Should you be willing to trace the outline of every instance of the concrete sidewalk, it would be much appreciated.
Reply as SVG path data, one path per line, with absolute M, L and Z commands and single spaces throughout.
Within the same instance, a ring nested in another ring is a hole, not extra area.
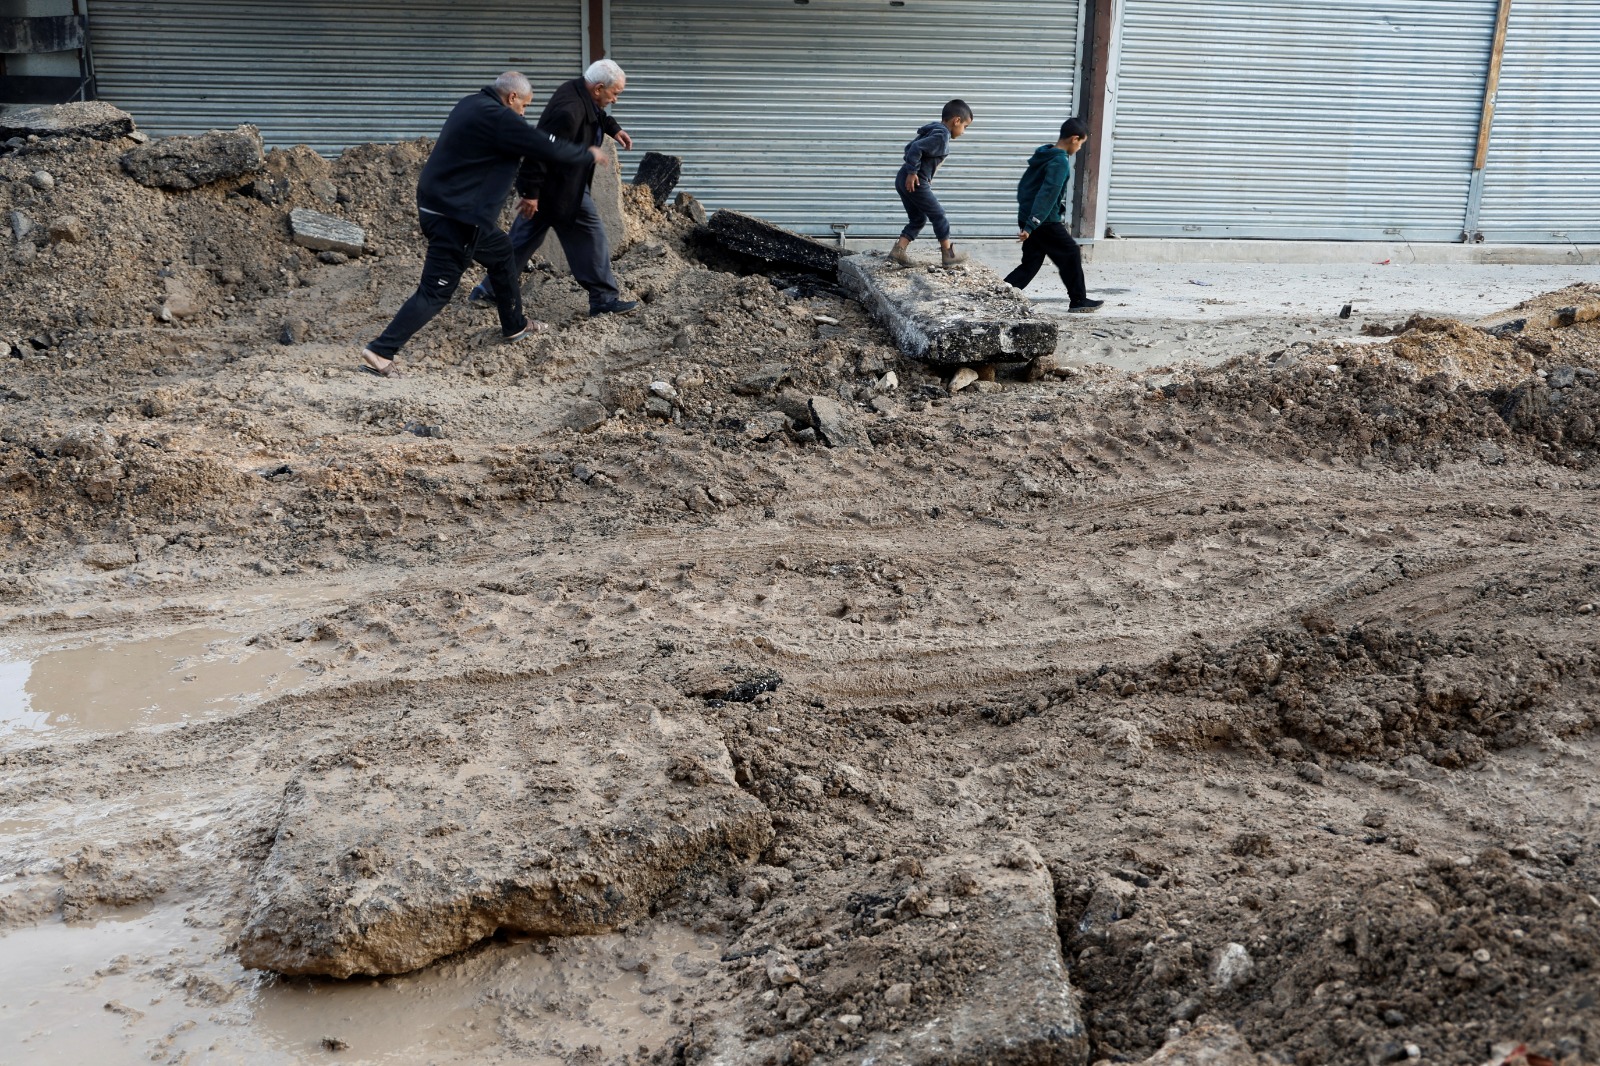
M 1091 296 L 1107 303 L 1093 315 L 1068 315 L 1066 290 L 1049 262 L 1026 292 L 1042 310 L 1061 319 L 1064 337 L 1058 357 L 1070 362 L 1102 362 L 1128 369 L 1192 360 L 1209 362 L 1247 352 L 1274 350 L 1301 338 L 1358 337 L 1367 322 L 1395 324 L 1416 313 L 1474 320 L 1511 307 L 1524 299 L 1581 282 L 1600 283 L 1600 248 L 1584 246 L 1393 245 L 1361 242 L 1175 241 L 1116 241 L 1085 246 L 1085 271 Z M 1017 241 L 957 241 L 957 246 L 1004 276 L 1020 261 Z M 937 262 L 937 245 L 929 239 L 912 245 L 916 258 Z M 851 241 L 851 248 L 890 247 L 891 241 Z M 1337 317 L 1344 304 L 1351 304 L 1351 318 Z

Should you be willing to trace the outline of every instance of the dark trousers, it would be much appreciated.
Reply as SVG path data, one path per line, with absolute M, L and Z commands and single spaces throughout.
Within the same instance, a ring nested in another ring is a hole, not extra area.
M 1043 224 L 1022 243 L 1022 261 L 1004 280 L 1022 290 L 1035 278 L 1047 256 L 1054 263 L 1068 292 L 1071 304 L 1077 306 L 1087 302 L 1088 298 L 1079 247 L 1061 222 Z
M 380 336 L 366 347 L 384 358 L 394 358 L 407 341 L 443 309 L 454 294 L 466 269 L 474 261 L 485 267 L 491 277 L 500 281 L 496 302 L 503 335 L 509 336 L 521 330 L 525 323 L 511 242 L 503 231 L 476 226 L 437 214 L 419 212 L 419 223 L 428 241 L 421 282 Z
M 519 214 L 510 230 L 510 243 L 514 253 L 516 272 L 525 271 L 547 234 L 554 231 L 564 253 L 573 277 L 588 292 L 591 310 L 620 298 L 620 288 L 611 267 L 609 241 L 592 197 L 586 190 L 575 216 L 567 219 L 555 219 L 541 211 L 528 220 Z M 492 274 L 474 290 L 474 295 L 490 295 L 499 291 L 500 284 Z
M 941 242 L 949 240 L 950 225 L 941 205 L 933 193 L 928 182 L 920 182 L 915 192 L 908 192 L 905 187 L 905 175 L 901 174 L 897 176 L 896 188 L 909 219 L 901 234 L 906 240 L 914 240 L 926 224 L 931 221 L 936 238 Z

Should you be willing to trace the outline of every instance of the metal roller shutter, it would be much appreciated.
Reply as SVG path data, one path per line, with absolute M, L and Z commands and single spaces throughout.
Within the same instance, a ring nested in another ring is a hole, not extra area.
M 757 214 L 805 233 L 827 235 L 829 222 L 849 222 L 851 236 L 891 236 L 906 222 L 892 185 L 904 145 L 922 123 L 937 120 L 944 101 L 959 96 L 973 107 L 976 121 L 939 173 L 936 188 L 957 237 L 1015 234 L 1015 184 L 1035 146 L 1053 140 L 1061 122 L 1074 114 L 1074 82 L 1079 51 L 1079 0 L 903 0 L 684 0 L 611 0 L 609 53 L 628 73 L 628 90 L 612 110 L 642 150 L 650 149 L 684 157 L 683 186 L 712 208 L 727 207 Z
M 453 103 L 508 69 L 522 70 L 534 84 L 537 109 L 556 85 L 582 72 L 581 0 L 526 0 L 514 7 L 491 0 L 424 0 L 400 5 L 372 0 L 279 4 L 258 0 L 91 0 L 91 37 L 101 97 L 131 112 L 142 128 L 165 136 L 249 123 L 259 126 L 269 147 L 305 143 L 326 154 L 361 142 L 388 142 L 435 135 Z
M 1600 242 L 1600 4 L 1590 0 L 1514 0 L 1511 12 L 1486 166 L 1479 229 L 1489 241 L 1563 242 Z
M 1126 0 L 1121 27 L 1108 222 L 1117 235 L 1359 239 L 1458 240 L 1461 236 L 1497 9 L 1497 0 L 1369 0 L 1356 4 L 1287 0 Z

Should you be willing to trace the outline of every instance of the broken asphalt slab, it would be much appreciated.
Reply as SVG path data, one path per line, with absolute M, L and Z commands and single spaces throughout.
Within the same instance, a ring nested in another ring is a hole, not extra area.
M 107 141 L 134 133 L 135 125 L 131 115 L 104 101 L 74 101 L 65 104 L 0 108 L 0 140 L 16 137 L 74 137 Z
M 830 908 L 786 913 L 760 935 L 767 944 L 731 950 L 727 959 L 756 958 L 770 989 L 764 992 L 738 973 L 732 980 L 771 1001 L 782 1028 L 756 1040 L 736 1025 L 715 1026 L 710 1060 L 738 1066 L 781 1060 L 802 1039 L 825 1061 L 941 1066 L 952 1063 L 986 1063 L 995 1066 L 1079 1066 L 1087 1061 L 1087 1035 L 1074 1001 L 1061 949 L 1052 879 L 1038 851 L 1024 840 L 998 840 L 989 850 L 936 857 L 895 884 L 863 882 L 860 873 L 831 887 L 836 901 Z M 784 945 L 821 939 L 833 946 L 797 951 Z M 936 949 L 939 960 L 936 970 L 925 961 Z M 861 787 L 851 776 L 847 788 Z
M 830 276 L 836 276 L 841 261 L 848 253 L 778 226 L 757 217 L 721 208 L 711 218 L 708 227 L 714 239 L 729 251 L 759 260 L 769 265 L 793 268 Z
M 1037 314 L 1028 301 L 985 266 L 970 263 L 964 271 L 900 266 L 880 253 L 861 253 L 843 261 L 838 268 L 842 285 L 890 332 L 903 354 L 933 364 L 945 365 L 996 362 L 1023 362 L 1055 353 L 1059 331 L 1056 323 Z
M 121 166 L 134 180 L 149 187 L 188 190 L 262 170 L 264 166 L 262 141 L 257 127 L 245 125 L 231 131 L 213 130 L 198 136 L 174 136 L 153 141 L 130 150 L 121 157 Z
M 1492 336 L 1500 337 L 1538 330 L 1565 328 L 1592 321 L 1600 320 L 1600 300 L 1592 300 L 1573 305 L 1522 314 L 1513 313 L 1492 318 L 1479 323 L 1478 328 Z
M 654 903 L 685 880 L 753 861 L 773 837 L 768 811 L 734 783 L 732 763 L 720 737 L 698 720 L 643 704 L 522 706 L 509 703 L 464 719 L 413 707 L 384 735 L 371 737 L 342 759 L 306 768 L 289 783 L 272 847 L 255 883 L 257 901 L 239 942 L 240 959 L 248 967 L 286 974 L 377 975 L 410 972 L 505 929 L 549 937 L 602 933 L 647 916 Z

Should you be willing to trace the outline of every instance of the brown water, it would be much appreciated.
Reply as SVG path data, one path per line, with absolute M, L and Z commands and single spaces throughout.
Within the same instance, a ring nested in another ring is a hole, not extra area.
M 290 689 L 307 676 L 288 651 L 249 647 L 238 634 L 216 629 L 195 629 L 157 638 L 131 641 L 102 641 L 30 654 L 26 648 L 0 649 L 0 734 L 60 730 L 114 732 L 140 726 L 178 722 L 233 711 L 251 702 Z

